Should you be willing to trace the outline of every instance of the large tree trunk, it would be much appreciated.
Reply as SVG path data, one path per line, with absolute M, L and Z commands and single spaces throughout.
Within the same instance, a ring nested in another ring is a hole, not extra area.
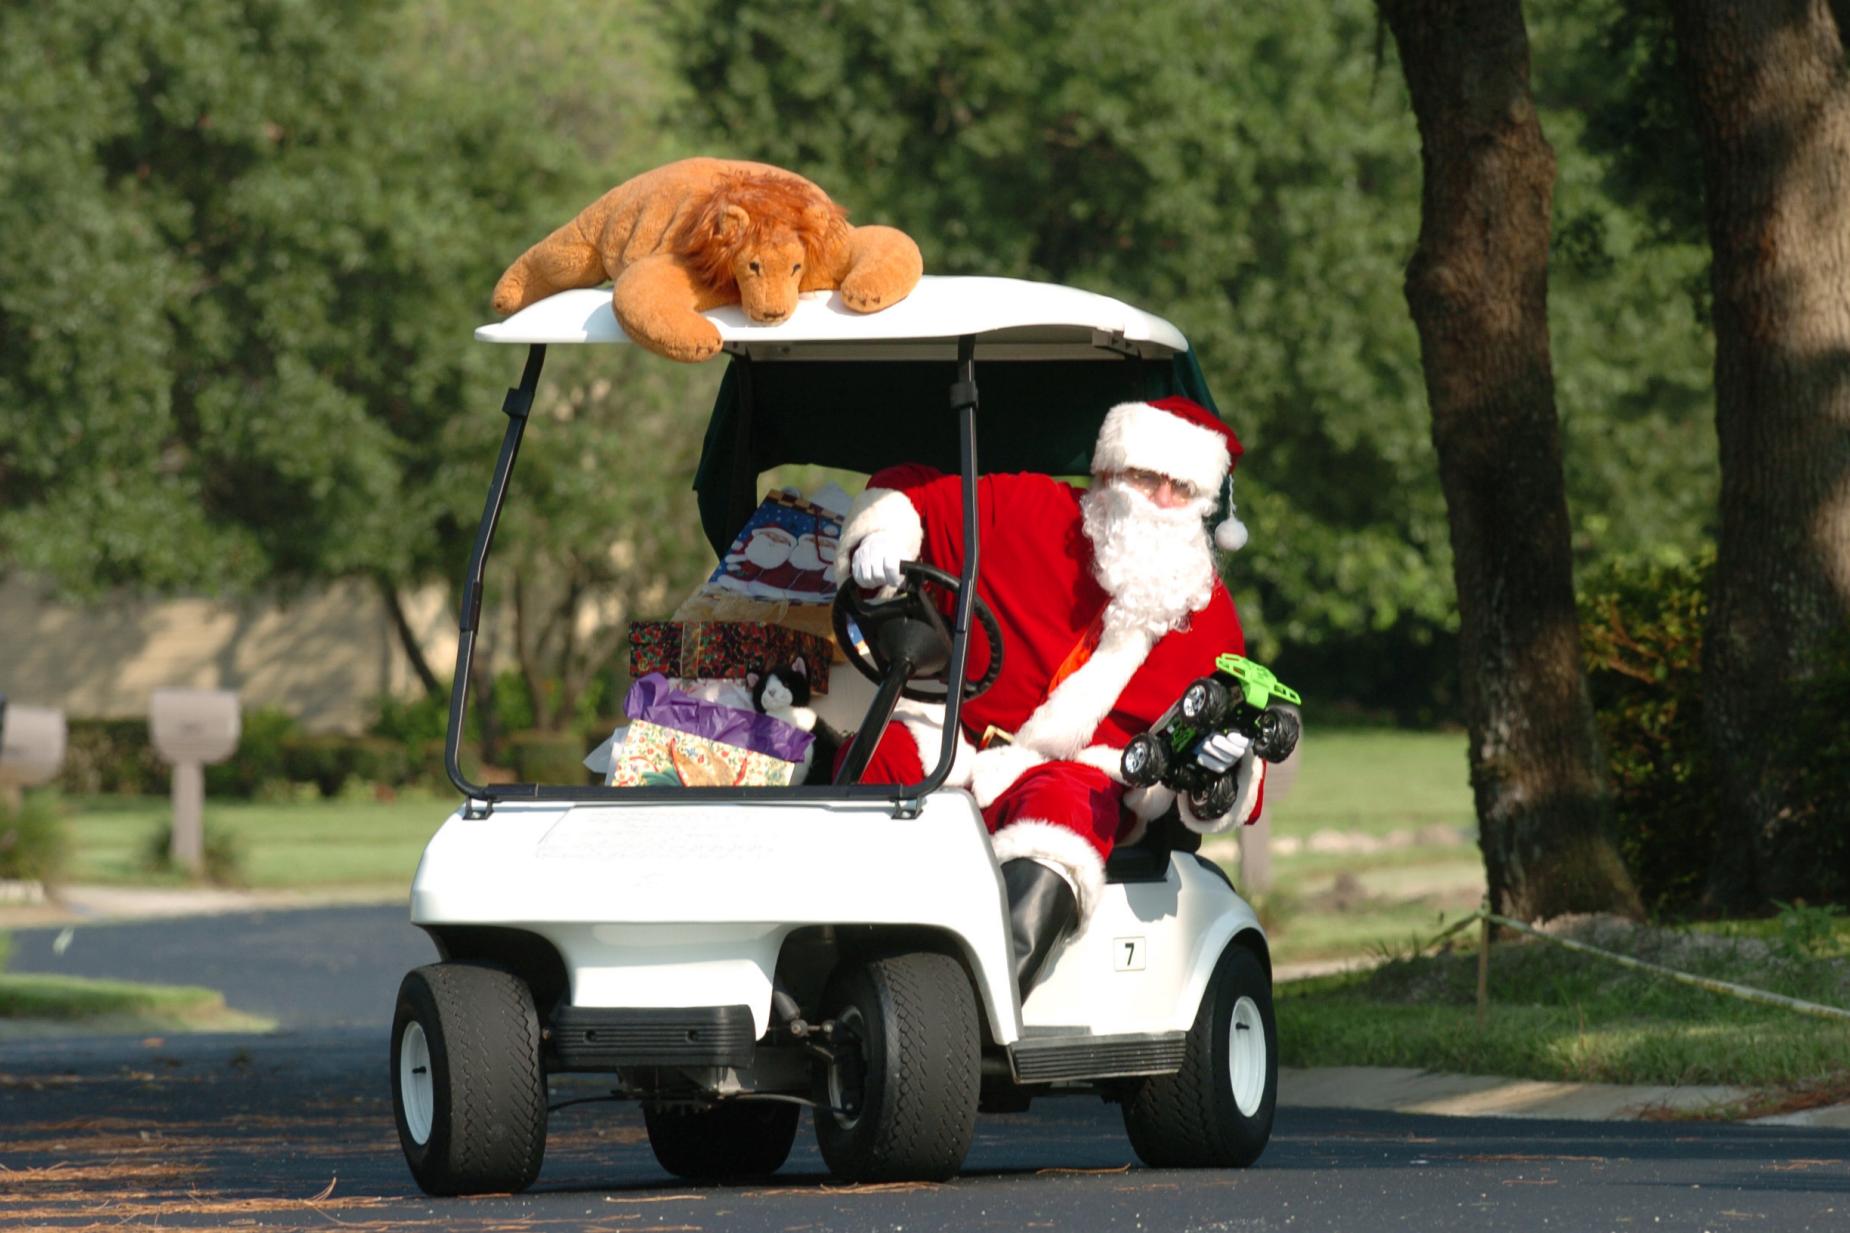
M 1680 65 L 1692 96 L 1703 153 L 1706 216 L 1711 240 L 1718 438 L 1722 478 L 1718 553 L 1703 658 L 1704 717 L 1732 844 L 1717 855 L 1709 893 L 1717 907 L 1740 909 L 1811 893 L 1836 871 L 1821 870 L 1805 830 L 1819 825 L 1814 809 L 1845 811 L 1847 802 L 1803 801 L 1794 770 L 1807 751 L 1781 739 L 1794 700 L 1832 642 L 1850 626 L 1850 94 L 1842 36 L 1831 0 L 1677 0 L 1672 6 Z
M 1610 837 L 1611 808 L 1580 651 L 1545 305 L 1555 157 L 1541 130 L 1528 85 L 1528 45 L 1519 0 L 1377 0 L 1397 43 L 1422 138 L 1424 179 L 1421 233 L 1407 273 L 1406 294 L 1418 332 L 1452 540 L 1460 619 L 1461 677 L 1470 742 L 1469 761 L 1492 904 L 1507 914 L 1535 920 L 1575 911 L 1639 911 L 1637 896 Z

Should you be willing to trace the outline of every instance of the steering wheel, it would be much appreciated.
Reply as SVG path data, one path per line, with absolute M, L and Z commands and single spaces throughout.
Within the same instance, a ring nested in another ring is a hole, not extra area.
M 866 595 L 850 580 L 838 588 L 832 611 L 833 629 L 848 661 L 865 676 L 878 684 L 896 659 L 904 658 L 913 665 L 912 679 L 935 679 L 943 683 L 935 691 L 908 684 L 900 692 L 907 699 L 934 703 L 944 701 L 949 692 L 947 675 L 954 636 L 927 590 L 931 586 L 956 596 L 961 582 L 955 575 L 920 561 L 902 562 L 903 584 L 888 598 Z M 987 638 L 990 654 L 986 672 L 977 680 L 964 680 L 962 694 L 965 701 L 980 695 L 996 682 L 1002 662 L 1002 636 L 997 620 L 980 595 L 974 599 L 973 611 Z

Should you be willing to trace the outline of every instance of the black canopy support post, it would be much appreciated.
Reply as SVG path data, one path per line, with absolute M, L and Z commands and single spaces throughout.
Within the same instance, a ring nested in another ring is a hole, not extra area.
M 485 563 L 493 541 L 524 431 L 528 422 L 546 351 L 545 345 L 531 345 L 519 386 L 508 390 L 502 409 L 508 420 L 466 573 L 459 615 L 459 638 L 445 743 L 445 770 L 451 782 L 466 796 L 465 810 L 473 816 L 484 816 L 489 808 L 489 795 L 485 788 L 470 782 L 461 769 L 459 756 L 465 716 L 468 684 L 482 601 Z
M 750 356 L 742 353 L 733 362 L 737 385 L 737 412 L 734 425 L 733 465 L 727 506 L 731 532 L 734 536 L 753 515 L 758 503 L 757 485 L 758 473 L 753 445 L 755 412 L 754 401 L 755 370 Z
M 974 373 L 975 335 L 965 335 L 958 339 L 956 377 L 950 388 L 950 404 L 957 421 L 963 498 L 964 552 L 953 630 L 953 644 L 947 683 L 943 737 L 939 760 L 934 770 L 915 788 L 908 788 L 900 799 L 902 811 L 917 812 L 917 802 L 943 785 L 951 770 L 955 757 L 963 688 L 967 675 L 967 660 L 980 558 L 977 455 L 974 419 L 979 398 Z M 991 648 L 992 656 L 1000 649 Z

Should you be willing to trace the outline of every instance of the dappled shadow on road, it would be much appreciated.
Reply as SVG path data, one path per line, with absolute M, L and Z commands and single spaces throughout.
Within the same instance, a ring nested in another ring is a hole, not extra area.
M 1850 1187 L 1850 1134 L 1797 1128 L 1459 1119 L 1287 1108 L 1281 1111 L 1272 1143 L 1256 1169 L 1188 1173 L 1144 1169 L 1135 1162 L 1115 1108 L 1087 1098 L 1044 1100 L 1026 1114 L 981 1117 L 962 1178 L 942 1185 L 845 1186 L 828 1177 L 807 1132 L 776 1177 L 740 1187 L 699 1186 L 668 1177 L 655 1164 L 635 1105 L 586 1104 L 555 1112 L 539 1183 L 525 1195 L 437 1201 L 418 1193 L 401 1158 L 392 1123 L 383 1032 L 345 1030 L 266 1038 L 46 1044 L 0 1048 L 0 1226 L 77 1229 L 156 1224 L 169 1230 L 250 1224 L 383 1230 L 412 1228 L 761 1230 L 863 1228 L 871 1223 L 962 1228 L 1222 1227 L 1229 1208 L 1327 1217 L 1343 1228 L 1358 1211 L 1413 1219 L 1435 1202 L 1523 1216 L 1575 1194 L 1662 1194 L 1666 1211 L 1730 1194 L 1737 1205 L 1800 1212 L 1838 1206 Z M 591 1079 L 560 1080 L 554 1098 L 598 1093 Z
M 1646 1175 L 1673 1170 L 1678 1180 L 1646 1180 L 1649 1185 L 1697 1185 L 1750 1191 L 1809 1192 L 1823 1196 L 1850 1193 L 1850 1135 L 1841 1130 L 1739 1124 L 1638 1122 L 1586 1122 L 1523 1118 L 1455 1118 L 1317 1109 L 1314 1134 L 1299 1132 L 1310 1110 L 1280 1110 L 1272 1145 L 1262 1163 L 1271 1169 L 1416 1170 L 1466 1169 L 1507 1175 L 1510 1184 L 1573 1184 L 1620 1163 Z M 1459 1151 L 1460 1128 L 1468 1128 L 1469 1151 Z

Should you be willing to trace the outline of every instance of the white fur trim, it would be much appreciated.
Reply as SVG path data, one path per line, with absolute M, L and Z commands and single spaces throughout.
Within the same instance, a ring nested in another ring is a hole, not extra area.
M 1016 782 L 1018 778 L 1029 770 L 1048 761 L 1047 757 L 1017 742 L 1009 745 L 995 745 L 976 753 L 971 762 L 970 787 L 980 808 L 987 808 Z
M 1056 865 L 1067 872 L 1076 891 L 1079 919 L 1072 935 L 1076 937 L 1084 929 L 1104 891 L 1104 865 L 1091 842 L 1070 828 L 1046 820 L 1020 819 L 1002 828 L 991 836 L 992 848 L 998 863 L 1022 857 Z
M 1174 790 L 1157 782 L 1146 787 L 1129 789 L 1123 795 L 1123 804 L 1144 826 L 1164 814 L 1176 801 L 1177 795 Z M 1141 835 L 1143 827 L 1137 831 Z
M 904 546 L 907 559 L 917 559 L 923 540 L 923 526 L 917 509 L 904 493 L 895 489 L 868 488 L 856 497 L 845 520 L 834 565 L 837 583 L 845 582 L 851 575 L 851 561 L 854 547 L 871 532 L 883 531 L 896 535 Z
M 1094 475 L 1130 469 L 1150 470 L 1189 483 L 1202 493 L 1214 493 L 1228 472 L 1230 460 L 1225 438 L 1211 429 L 1199 426 L 1145 402 L 1127 402 L 1113 407 L 1103 423 L 1090 467 Z
M 1118 838 L 1116 846 L 1122 848 L 1139 843 L 1147 832 L 1150 824 L 1164 814 L 1176 803 L 1177 795 L 1174 790 L 1158 783 L 1139 788 L 1127 789 L 1122 798 L 1123 805 L 1132 814 L 1133 823 L 1130 829 Z
M 928 772 L 935 766 L 942 747 L 944 709 L 942 705 L 903 700 L 896 706 L 893 718 L 902 724 L 915 741 L 921 763 Z M 976 749 L 960 732 L 957 737 L 952 767 L 944 786 L 950 787 L 969 787 Z
M 1107 628 L 1093 654 L 1040 704 L 1016 733 L 1016 743 L 1034 748 L 1053 758 L 1070 759 L 1089 743 L 1092 736 L 1147 657 L 1155 640 L 1144 630 Z
M 1235 770 L 1236 798 L 1233 806 L 1224 814 L 1212 819 L 1200 819 L 1192 812 L 1186 793 L 1178 797 L 1179 812 L 1183 823 L 1195 832 L 1202 834 L 1216 834 L 1228 829 L 1237 822 L 1244 824 L 1252 821 L 1266 765 L 1249 751 L 1242 759 Z
M 1089 745 L 1079 751 L 1071 760 L 1101 771 L 1120 785 L 1124 784 L 1122 773 L 1122 749 L 1106 745 Z

